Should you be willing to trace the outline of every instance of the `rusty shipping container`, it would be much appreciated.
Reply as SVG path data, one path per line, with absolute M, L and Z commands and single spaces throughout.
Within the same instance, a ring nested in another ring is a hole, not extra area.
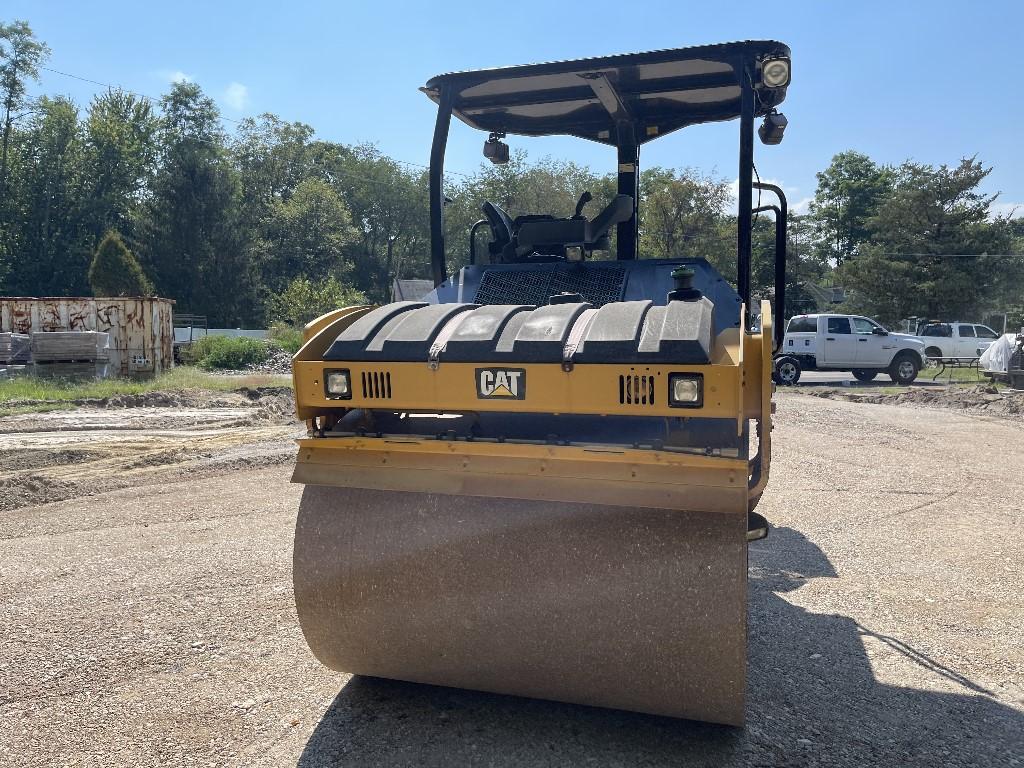
M 100 331 L 110 334 L 110 369 L 113 376 L 145 376 L 158 374 L 173 367 L 173 300 L 155 297 L 122 297 L 110 298 L 78 297 L 0 297 L 0 332 L 23 333 L 57 331 Z

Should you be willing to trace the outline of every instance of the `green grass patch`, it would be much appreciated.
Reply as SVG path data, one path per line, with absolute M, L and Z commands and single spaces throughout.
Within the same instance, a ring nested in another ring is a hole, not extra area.
M 990 380 L 983 376 L 977 368 L 948 368 L 934 379 L 935 382 L 972 383 L 972 384 L 989 382 Z M 919 379 L 926 381 L 933 381 L 932 377 L 936 375 L 942 368 L 938 366 L 923 368 L 919 374 Z
M 269 348 L 266 341 L 245 337 L 208 336 L 200 338 L 180 351 L 183 362 L 209 370 L 219 369 L 224 370 L 242 370 L 251 365 L 257 365 L 265 361 L 269 355 Z
M 194 367 L 179 366 L 157 377 L 143 380 L 114 379 L 79 381 L 40 378 L 29 376 L 0 381 L 0 408 L 6 403 L 15 403 L 15 407 L 36 407 L 36 404 L 27 404 L 23 401 L 41 401 L 40 405 L 87 399 L 100 399 L 121 394 L 139 394 L 151 391 L 178 391 L 186 389 L 198 389 L 216 391 L 230 391 L 245 387 L 253 388 L 291 386 L 291 378 L 287 376 L 264 375 L 260 374 L 237 376 L 228 376 L 212 374 Z

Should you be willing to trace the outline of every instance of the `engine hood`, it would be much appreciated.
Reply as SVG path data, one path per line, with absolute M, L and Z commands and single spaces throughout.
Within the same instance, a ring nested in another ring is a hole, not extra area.
M 922 349 L 925 347 L 925 343 L 920 339 L 912 335 L 900 333 L 890 333 L 889 338 L 899 341 L 901 343 L 907 344 L 907 346 L 918 347 Z

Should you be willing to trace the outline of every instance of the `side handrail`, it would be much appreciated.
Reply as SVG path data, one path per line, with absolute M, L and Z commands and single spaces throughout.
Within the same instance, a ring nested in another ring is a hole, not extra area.
M 775 265 L 774 284 L 775 290 L 774 313 L 775 324 L 774 331 L 774 350 L 781 348 L 785 333 L 786 320 L 785 313 L 785 301 L 787 242 L 788 202 L 784 193 L 779 186 L 758 181 L 753 184 L 755 188 L 775 194 L 779 202 L 778 206 L 767 205 L 754 208 L 753 213 L 770 210 L 775 213 Z

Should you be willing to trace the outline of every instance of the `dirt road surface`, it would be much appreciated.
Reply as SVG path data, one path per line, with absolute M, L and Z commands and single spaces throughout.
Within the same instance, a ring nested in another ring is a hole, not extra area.
M 0 418 L 0 512 L 27 505 L 95 494 L 106 490 L 135 486 L 167 478 L 169 472 L 186 475 L 291 461 L 290 439 L 302 434 L 302 427 L 293 421 L 294 404 L 290 389 L 268 388 L 219 393 L 191 390 L 180 393 L 147 392 L 141 395 L 123 395 L 73 410 L 28 413 Z
M 300 488 L 289 484 L 287 424 L 263 424 L 231 445 L 210 446 L 202 440 L 227 433 L 204 417 L 172 428 L 159 452 L 180 448 L 183 459 L 124 469 L 101 437 L 56 449 L 87 452 L 63 465 L 72 472 L 96 459 L 108 462 L 87 481 L 63 478 L 36 443 L 13 443 L 1 455 L 8 490 L 16 486 L 15 456 L 21 451 L 32 472 L 75 498 L 39 504 L 31 492 L 0 513 L 0 765 L 517 766 L 1024 766 L 1024 428 L 988 418 L 904 407 L 832 401 L 788 393 L 780 396 L 771 483 L 760 508 L 776 527 L 768 540 L 751 545 L 750 646 L 747 728 L 743 730 L 566 705 L 339 675 L 320 667 L 307 650 L 295 619 L 290 580 L 291 539 Z

